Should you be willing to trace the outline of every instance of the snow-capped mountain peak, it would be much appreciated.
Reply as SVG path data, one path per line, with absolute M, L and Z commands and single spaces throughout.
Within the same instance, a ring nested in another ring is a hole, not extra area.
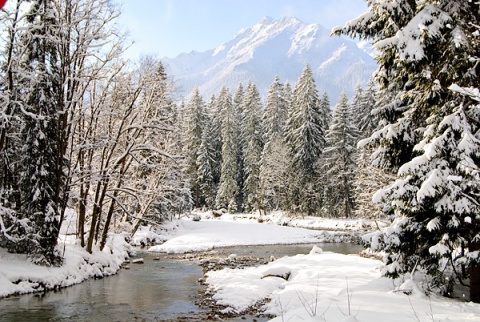
M 306 64 L 310 65 L 315 74 L 318 89 L 320 93 L 327 91 L 332 102 L 336 101 L 340 92 L 345 91 L 351 96 L 358 85 L 367 83 L 376 67 L 376 63 L 372 58 L 357 47 L 355 43 L 338 37 L 329 37 L 330 31 L 318 24 L 308 24 L 294 17 L 284 17 L 278 20 L 265 16 L 260 22 L 253 26 L 242 29 L 230 40 L 220 45 L 216 48 L 202 53 L 180 55 L 172 59 L 164 59 L 165 64 L 176 81 L 184 95 L 188 95 L 194 87 L 198 86 L 202 94 L 206 97 L 218 92 L 223 85 L 234 91 L 240 81 L 245 85 L 250 79 L 256 84 L 264 98 L 269 86 L 277 75 L 284 81 L 289 81 L 292 85 L 296 82 Z

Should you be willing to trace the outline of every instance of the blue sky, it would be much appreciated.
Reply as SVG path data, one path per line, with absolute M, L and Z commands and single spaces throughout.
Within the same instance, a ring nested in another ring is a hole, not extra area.
M 242 28 L 252 26 L 261 21 L 262 17 L 269 16 L 278 20 L 284 16 L 294 16 L 307 23 L 318 23 L 329 29 L 350 20 L 367 11 L 365 0 L 120 0 L 123 10 L 119 23 L 128 30 L 135 43 L 126 54 L 130 57 L 135 58 L 142 54 L 152 54 L 160 57 L 174 57 L 183 52 L 202 51 L 215 48 L 219 45 L 229 40 Z

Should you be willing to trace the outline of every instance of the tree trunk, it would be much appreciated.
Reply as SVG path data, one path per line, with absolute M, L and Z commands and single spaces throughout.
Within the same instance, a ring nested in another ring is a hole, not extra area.
M 470 280 L 470 301 L 477 303 L 480 303 L 480 265 L 476 264 L 471 266 L 469 270 Z M 474 243 L 472 242 L 469 247 L 469 251 L 472 252 L 480 250 L 480 243 Z

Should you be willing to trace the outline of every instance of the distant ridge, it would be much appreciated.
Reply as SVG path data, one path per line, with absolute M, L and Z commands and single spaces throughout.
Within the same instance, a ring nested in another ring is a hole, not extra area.
M 194 51 L 171 58 L 163 59 L 168 72 L 174 79 L 181 96 L 188 96 L 196 85 L 207 100 L 212 94 L 217 94 L 224 84 L 234 92 L 240 81 L 245 85 L 251 79 L 256 85 L 264 99 L 274 78 L 278 75 L 282 82 L 289 81 L 293 88 L 305 65 L 309 64 L 312 69 L 320 96 L 326 91 L 333 105 L 344 90 L 350 98 L 358 85 L 366 85 L 377 67 L 373 58 L 351 41 L 338 37 L 330 37 L 330 31 L 318 24 L 307 24 L 294 17 L 285 17 L 279 20 L 266 16 L 256 25 L 240 30 L 233 38 L 214 49 L 203 52 Z

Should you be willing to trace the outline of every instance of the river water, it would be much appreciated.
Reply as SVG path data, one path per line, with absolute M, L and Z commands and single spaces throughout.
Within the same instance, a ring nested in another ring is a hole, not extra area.
M 169 258 L 161 254 L 159 260 L 155 260 L 160 254 L 140 253 L 138 257 L 144 258 L 145 264 L 130 264 L 130 270 L 122 270 L 116 275 L 99 280 L 89 280 L 77 285 L 54 292 L 48 292 L 44 294 L 14 296 L 0 300 L 0 321 L 16 322 L 55 321 L 202 321 L 207 315 L 207 311 L 195 305 L 195 299 L 202 289 L 197 280 L 203 276 L 201 267 L 190 261 Z M 272 256 L 278 258 L 286 255 L 307 254 L 313 245 L 271 245 L 269 246 L 231 247 L 214 250 L 221 256 L 230 254 L 245 255 L 268 259 Z M 345 254 L 357 253 L 361 250 L 361 246 L 350 244 L 316 244 L 326 251 L 332 251 Z M 243 316 L 229 321 L 254 321 L 252 316 Z

